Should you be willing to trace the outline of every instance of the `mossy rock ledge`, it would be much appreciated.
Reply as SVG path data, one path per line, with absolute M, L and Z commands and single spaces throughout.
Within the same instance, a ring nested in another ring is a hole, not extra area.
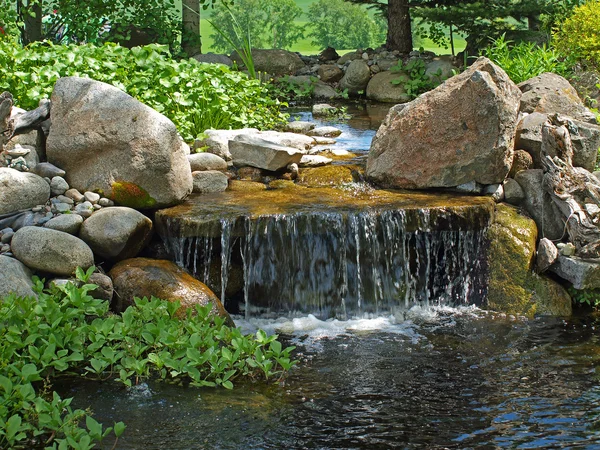
M 537 228 L 534 220 L 522 214 L 517 208 L 504 204 L 497 204 L 494 222 L 487 231 L 490 244 L 488 255 L 489 272 L 487 309 L 530 317 L 538 315 L 566 316 L 572 314 L 571 297 L 562 286 L 553 280 L 536 274 L 532 271 L 536 249 L 537 235 Z

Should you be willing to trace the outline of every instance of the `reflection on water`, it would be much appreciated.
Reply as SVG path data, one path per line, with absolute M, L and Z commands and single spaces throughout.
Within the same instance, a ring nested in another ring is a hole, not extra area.
M 302 361 L 282 385 L 267 385 L 261 382 L 238 385 L 234 390 L 186 388 L 155 383 L 128 391 L 112 384 L 84 384 L 63 393 L 75 395 L 77 407 L 91 406 L 97 419 L 107 424 L 123 419 L 129 426 L 118 447 L 124 449 L 340 448 L 345 449 L 434 448 L 600 448 L 600 389 L 597 375 L 600 347 L 596 328 L 600 322 L 593 319 L 538 319 L 530 321 L 486 313 L 472 308 L 412 309 L 400 317 L 388 316 L 365 320 L 320 322 L 314 318 L 242 323 L 248 330 L 257 325 L 288 331 L 287 339 L 298 345 L 296 356 Z

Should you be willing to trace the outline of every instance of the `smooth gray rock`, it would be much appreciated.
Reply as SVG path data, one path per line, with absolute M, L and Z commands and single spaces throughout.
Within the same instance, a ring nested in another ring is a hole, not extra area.
M 75 206 L 74 213 L 79 215 L 83 217 L 84 219 L 89 217 L 93 214 L 94 210 L 93 206 L 90 202 L 86 201 L 85 201 Z
M 326 103 L 320 103 L 322 104 L 317 104 L 313 105 L 312 109 L 312 113 L 314 117 L 321 116 L 327 116 L 336 113 L 338 109 L 336 107 Z
M 515 175 L 515 181 L 521 186 L 525 197 L 522 204 L 530 215 L 536 222 L 540 236 L 553 240 L 561 239 L 566 232 L 564 223 L 562 219 L 562 215 L 555 205 L 548 194 L 543 190 L 543 171 L 539 169 L 521 171 Z
M 76 236 L 83 222 L 83 217 L 78 214 L 62 214 L 58 216 L 51 219 L 43 225 L 44 227 L 63 232 Z
M 408 102 L 412 99 L 407 93 L 404 84 L 410 80 L 405 73 L 398 73 L 387 71 L 382 71 L 373 76 L 368 83 L 366 90 L 366 94 L 367 98 L 376 101 L 395 104 Z M 397 80 L 403 80 L 404 82 L 396 84 L 391 83 Z
M 342 91 L 347 89 L 349 94 L 357 94 L 362 91 L 365 91 L 371 77 L 371 72 L 368 65 L 365 61 L 356 59 L 352 61 L 347 68 L 343 78 L 340 80 L 339 87 Z
M 80 193 L 77 189 L 69 189 L 63 194 L 67 197 L 70 198 L 75 202 L 80 203 L 78 202 L 83 202 L 85 199 L 84 195 Z
M 311 122 L 303 121 L 291 121 L 285 125 L 284 130 L 288 132 L 298 133 L 305 134 L 309 131 L 315 128 L 315 123 Z
M 214 170 L 208 170 L 206 171 L 197 171 L 192 173 L 194 185 L 193 192 L 196 193 L 209 193 L 222 192 L 226 190 L 228 186 L 228 177 L 223 172 Z
M 256 133 L 257 137 L 274 143 L 282 146 L 296 148 L 296 149 L 305 151 L 315 145 L 315 141 L 313 137 L 307 136 L 302 134 L 287 132 L 281 132 L 270 130 L 265 131 L 260 131 Z
M 307 132 L 307 136 L 330 137 L 336 137 L 342 134 L 341 130 L 335 127 L 331 126 L 320 126 L 313 129 Z
M 91 249 L 84 241 L 67 233 L 47 228 L 27 226 L 18 230 L 13 237 L 11 244 L 11 248 L 16 258 L 30 268 L 59 275 L 70 275 L 74 273 L 76 268 L 80 267 L 85 270 L 94 264 L 94 257 Z
M 174 125 L 169 119 L 115 87 L 108 84 L 88 79 L 73 77 L 64 77 L 57 81 L 52 95 L 51 126 L 46 148 L 48 161 L 65 170 L 68 183 L 81 192 L 90 191 L 98 192 L 122 205 L 140 208 L 156 208 L 170 206 L 182 202 L 192 190 L 192 181 L 183 143 Z
M 284 168 L 292 163 L 299 163 L 304 152 L 294 148 L 282 146 L 255 136 L 240 135 L 233 140 L 229 142 L 229 148 L 235 165 L 239 167 L 244 166 L 249 166 L 272 171 L 276 171 Z
M 556 261 L 559 256 L 559 253 L 557 248 L 552 241 L 546 238 L 542 238 L 538 244 L 536 259 L 536 271 L 540 274 L 544 272 Z
M 18 297 L 36 297 L 34 290 L 33 292 L 32 272 L 22 263 L 16 259 L 4 255 L 0 255 L 0 300 L 10 294 L 14 294 Z
M 222 171 L 227 170 L 228 166 L 226 161 L 222 158 L 212 153 L 204 152 L 187 155 L 190 163 L 190 167 L 192 172 L 200 171 L 215 170 Z
M 93 204 L 97 203 L 100 199 L 102 197 L 98 194 L 94 192 L 87 191 L 83 193 L 85 200 L 88 201 Z
M 253 48 L 251 51 L 256 72 L 262 72 L 276 76 L 289 75 L 293 75 L 305 66 L 304 62 L 301 59 L 296 53 L 280 49 L 257 49 Z M 239 68 L 243 66 L 243 62 L 237 53 L 235 52 L 231 55 L 231 59 L 237 63 Z
M 512 164 L 520 91 L 503 70 L 485 58 L 479 58 L 470 68 L 409 103 L 393 106 L 372 142 L 367 163 L 366 175 L 374 182 L 385 187 L 416 189 L 429 188 L 452 187 L 474 181 L 483 185 L 501 183 L 506 177 Z
M 134 257 L 142 250 L 149 241 L 152 235 L 153 224 L 149 218 L 134 209 L 126 207 L 107 207 L 96 212 L 86 219 L 80 228 L 79 237 L 90 246 L 95 253 L 103 258 L 113 261 L 118 261 Z
M 228 161 L 232 159 L 229 149 L 229 141 L 234 139 L 237 136 L 241 134 L 254 134 L 258 132 L 258 130 L 253 128 L 243 128 L 245 129 L 233 130 L 206 130 L 204 133 L 205 137 L 201 139 L 197 139 L 194 143 L 193 148 L 208 152 L 216 155 Z
M 521 187 L 518 182 L 511 178 L 507 178 L 503 183 L 504 193 L 504 200 L 508 203 L 512 205 L 518 206 L 525 199 L 525 195 Z
M 586 260 L 573 256 L 559 256 L 556 261 L 549 270 L 555 273 L 572 284 L 575 289 L 593 289 L 600 288 L 600 260 Z
M 51 179 L 50 189 L 51 188 L 52 195 L 56 196 L 64 194 L 69 188 L 69 186 L 65 179 L 59 176 L 56 176 Z
M 44 204 L 49 200 L 50 194 L 50 187 L 44 179 L 35 174 L 24 172 L 20 172 L 14 169 L 1 167 L 0 170 L 0 214 L 5 214 L 31 208 L 37 205 Z

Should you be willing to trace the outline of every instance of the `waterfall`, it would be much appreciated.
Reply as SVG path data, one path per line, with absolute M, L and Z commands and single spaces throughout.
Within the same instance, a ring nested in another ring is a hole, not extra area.
M 485 297 L 486 253 L 485 225 L 489 218 L 469 223 L 463 214 L 442 208 L 384 209 L 364 208 L 354 211 L 346 209 L 342 210 L 331 209 L 258 215 L 244 214 L 223 217 L 208 226 L 183 234 L 170 215 L 163 219 L 162 237 L 168 250 L 176 262 L 225 298 L 235 270 L 241 288 L 236 294 L 243 304 L 247 315 L 256 312 L 267 314 L 312 313 L 322 318 L 334 317 L 343 318 L 370 313 L 385 313 L 416 304 L 444 303 L 449 304 L 478 303 Z

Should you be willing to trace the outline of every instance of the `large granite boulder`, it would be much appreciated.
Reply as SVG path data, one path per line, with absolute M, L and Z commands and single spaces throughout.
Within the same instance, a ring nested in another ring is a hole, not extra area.
M 360 59 L 354 60 L 349 64 L 343 77 L 339 83 L 339 87 L 342 91 L 347 90 L 349 94 L 357 94 L 366 89 L 371 76 L 371 72 L 366 61 Z
M 79 233 L 79 237 L 90 246 L 95 253 L 103 258 L 113 261 L 118 261 L 134 257 L 146 246 L 152 235 L 153 223 L 148 217 L 134 209 L 126 207 L 106 207 L 94 213 L 82 223 Z
M 551 279 L 538 275 L 532 272 L 536 250 L 537 228 L 533 220 L 519 213 L 516 208 L 503 204 L 498 204 L 494 221 L 487 232 L 490 243 L 488 254 L 489 278 L 488 285 L 487 308 L 492 310 L 501 311 L 509 314 L 522 315 L 530 317 L 534 315 L 548 315 L 563 316 L 571 314 L 571 301 L 570 297 L 563 288 Z
M 234 165 L 240 167 L 245 166 L 249 166 L 272 171 L 276 171 L 284 168 L 293 163 L 299 163 L 304 153 L 300 150 L 290 147 L 284 146 L 265 140 L 253 135 L 239 135 L 229 143 L 229 147 L 233 160 Z
M 11 249 L 17 259 L 27 266 L 32 269 L 59 275 L 70 275 L 74 273 L 76 268 L 80 267 L 85 270 L 94 264 L 94 254 L 88 245 L 80 239 L 67 233 L 43 227 L 27 226 L 18 230 L 12 238 Z
M 595 168 L 598 150 L 600 146 L 600 127 L 586 122 L 568 118 L 568 126 L 569 132 L 573 146 L 573 165 L 577 167 L 582 167 L 591 172 Z M 542 169 L 541 159 L 542 137 L 542 127 L 547 123 L 549 114 L 534 112 L 523 117 L 520 121 L 517 127 L 515 143 L 515 148 L 526 150 L 531 156 L 533 160 L 533 167 L 537 169 Z
M 371 78 L 367 86 L 366 91 L 367 98 L 376 101 L 391 103 L 406 103 L 412 98 L 407 94 L 403 83 L 394 84 L 391 82 L 400 79 L 408 81 L 407 75 L 403 73 L 395 73 L 388 71 L 384 71 L 376 74 Z
M 0 255 L 0 300 L 10 294 L 14 294 L 19 297 L 31 297 L 36 296 L 33 290 L 32 273 L 25 265 L 16 259 L 4 255 Z
M 192 178 L 185 152 L 185 146 L 172 121 L 113 86 L 93 80 L 74 77 L 58 79 L 52 95 L 51 127 L 47 142 L 47 153 L 48 161 L 65 170 L 68 184 L 81 192 L 95 191 L 123 206 L 138 208 L 160 208 L 180 203 L 192 190 Z
M 10 168 L 0 167 L 0 215 L 31 208 L 37 205 L 43 205 L 50 199 L 50 185 L 42 178 L 37 175 L 31 173 L 23 172 Z
M 511 168 L 513 153 L 514 136 L 521 93 L 503 70 L 485 58 L 479 58 L 469 69 L 409 103 L 392 107 L 372 142 L 367 164 L 367 177 L 382 186 L 414 189 L 440 187 L 453 187 L 474 181 L 483 185 L 502 183 Z
M 304 62 L 296 53 L 281 49 L 251 49 L 255 70 L 258 72 L 263 72 L 274 76 L 293 75 L 305 66 Z M 243 67 L 243 62 L 240 56 L 235 51 L 230 57 L 239 67 Z
M 596 119 L 594 114 L 587 108 L 584 105 L 573 86 L 564 78 L 559 75 L 547 72 L 523 82 L 518 85 L 523 93 L 521 100 L 520 108 L 521 112 L 531 113 L 535 112 L 546 113 L 559 113 L 590 124 L 597 124 Z
M 233 322 L 217 297 L 207 286 L 194 278 L 174 263 L 166 260 L 157 260 L 145 258 L 133 258 L 119 262 L 113 267 L 108 275 L 112 278 L 117 300 L 114 306 L 114 310 L 121 311 L 134 304 L 134 297 L 149 297 L 153 296 L 171 302 L 179 300 L 183 308 L 178 312 L 181 317 L 185 316 L 185 309 L 199 305 L 204 306 L 212 303 L 212 313 L 225 318 L 229 325 L 233 325 Z

